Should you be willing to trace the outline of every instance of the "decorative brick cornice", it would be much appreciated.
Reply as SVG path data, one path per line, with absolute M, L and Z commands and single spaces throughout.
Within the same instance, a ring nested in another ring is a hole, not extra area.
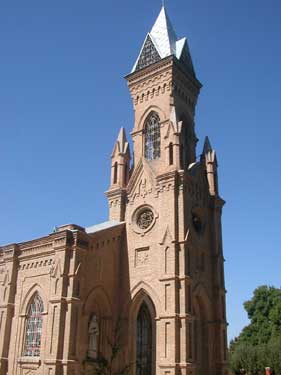
M 106 197 L 109 199 L 113 199 L 117 197 L 121 197 L 126 195 L 126 189 L 125 189 L 118 187 L 113 189 L 112 189 L 105 192 Z
M 153 64 L 152 64 L 145 68 L 137 71 L 126 76 L 125 77 L 125 78 L 128 82 L 129 87 L 133 84 L 141 82 L 142 80 L 146 80 L 151 77 L 156 73 L 158 74 L 160 72 L 164 69 L 165 71 L 167 67 L 171 67 L 173 62 L 173 56 L 169 56 L 165 58 Z
M 4 246 L 0 248 L 0 252 L 2 256 L 1 257 L 0 259 L 4 261 L 12 260 L 13 258 L 17 257 L 18 253 L 18 245 L 16 244 L 9 244 L 11 245 Z

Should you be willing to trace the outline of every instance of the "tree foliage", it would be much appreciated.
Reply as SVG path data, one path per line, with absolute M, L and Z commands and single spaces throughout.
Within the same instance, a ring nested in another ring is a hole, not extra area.
M 96 361 L 95 360 L 94 373 L 96 375 L 128 375 L 131 365 L 124 364 L 120 367 L 118 367 L 116 362 L 118 362 L 118 357 L 121 353 L 123 349 L 122 342 L 122 322 L 121 318 L 118 318 L 114 328 L 112 337 L 107 339 L 108 345 L 110 349 L 110 354 L 107 356 L 105 356 L 100 353 Z
M 245 373 L 255 375 L 264 374 L 265 367 L 270 367 L 277 374 L 281 374 L 281 289 L 265 286 L 261 286 L 254 291 L 253 299 L 244 303 L 244 307 L 248 314 L 250 320 L 250 324 L 244 328 L 238 338 L 232 341 L 230 345 L 229 356 L 231 368 L 235 374 Z

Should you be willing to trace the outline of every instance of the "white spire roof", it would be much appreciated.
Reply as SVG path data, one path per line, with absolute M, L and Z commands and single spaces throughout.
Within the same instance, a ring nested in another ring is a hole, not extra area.
M 132 72 L 136 71 L 152 64 L 166 57 L 173 55 L 179 59 L 183 58 L 184 62 L 194 75 L 194 72 L 191 58 L 188 47 L 186 38 L 178 39 L 166 11 L 165 7 L 163 6 L 151 30 L 147 35 L 144 42 L 139 55 L 133 68 Z M 188 56 L 188 62 L 186 59 Z
M 157 48 L 160 53 L 161 58 L 169 56 L 176 53 L 176 45 L 177 37 L 172 25 L 168 17 L 164 6 L 163 6 L 157 19 L 155 23 L 150 32 L 150 36 L 152 37 L 153 41 Z

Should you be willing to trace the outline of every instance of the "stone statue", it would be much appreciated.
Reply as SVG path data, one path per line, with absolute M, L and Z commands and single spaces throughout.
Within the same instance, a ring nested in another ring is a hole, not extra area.
M 89 327 L 88 333 L 89 337 L 88 353 L 88 357 L 92 359 L 97 359 L 98 356 L 99 328 L 97 317 L 96 315 L 93 315 L 90 322 Z

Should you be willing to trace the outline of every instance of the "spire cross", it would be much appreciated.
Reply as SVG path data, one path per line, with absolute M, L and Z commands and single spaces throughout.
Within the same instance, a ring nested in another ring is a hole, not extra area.
M 165 0 L 162 0 L 162 6 L 165 7 Z

